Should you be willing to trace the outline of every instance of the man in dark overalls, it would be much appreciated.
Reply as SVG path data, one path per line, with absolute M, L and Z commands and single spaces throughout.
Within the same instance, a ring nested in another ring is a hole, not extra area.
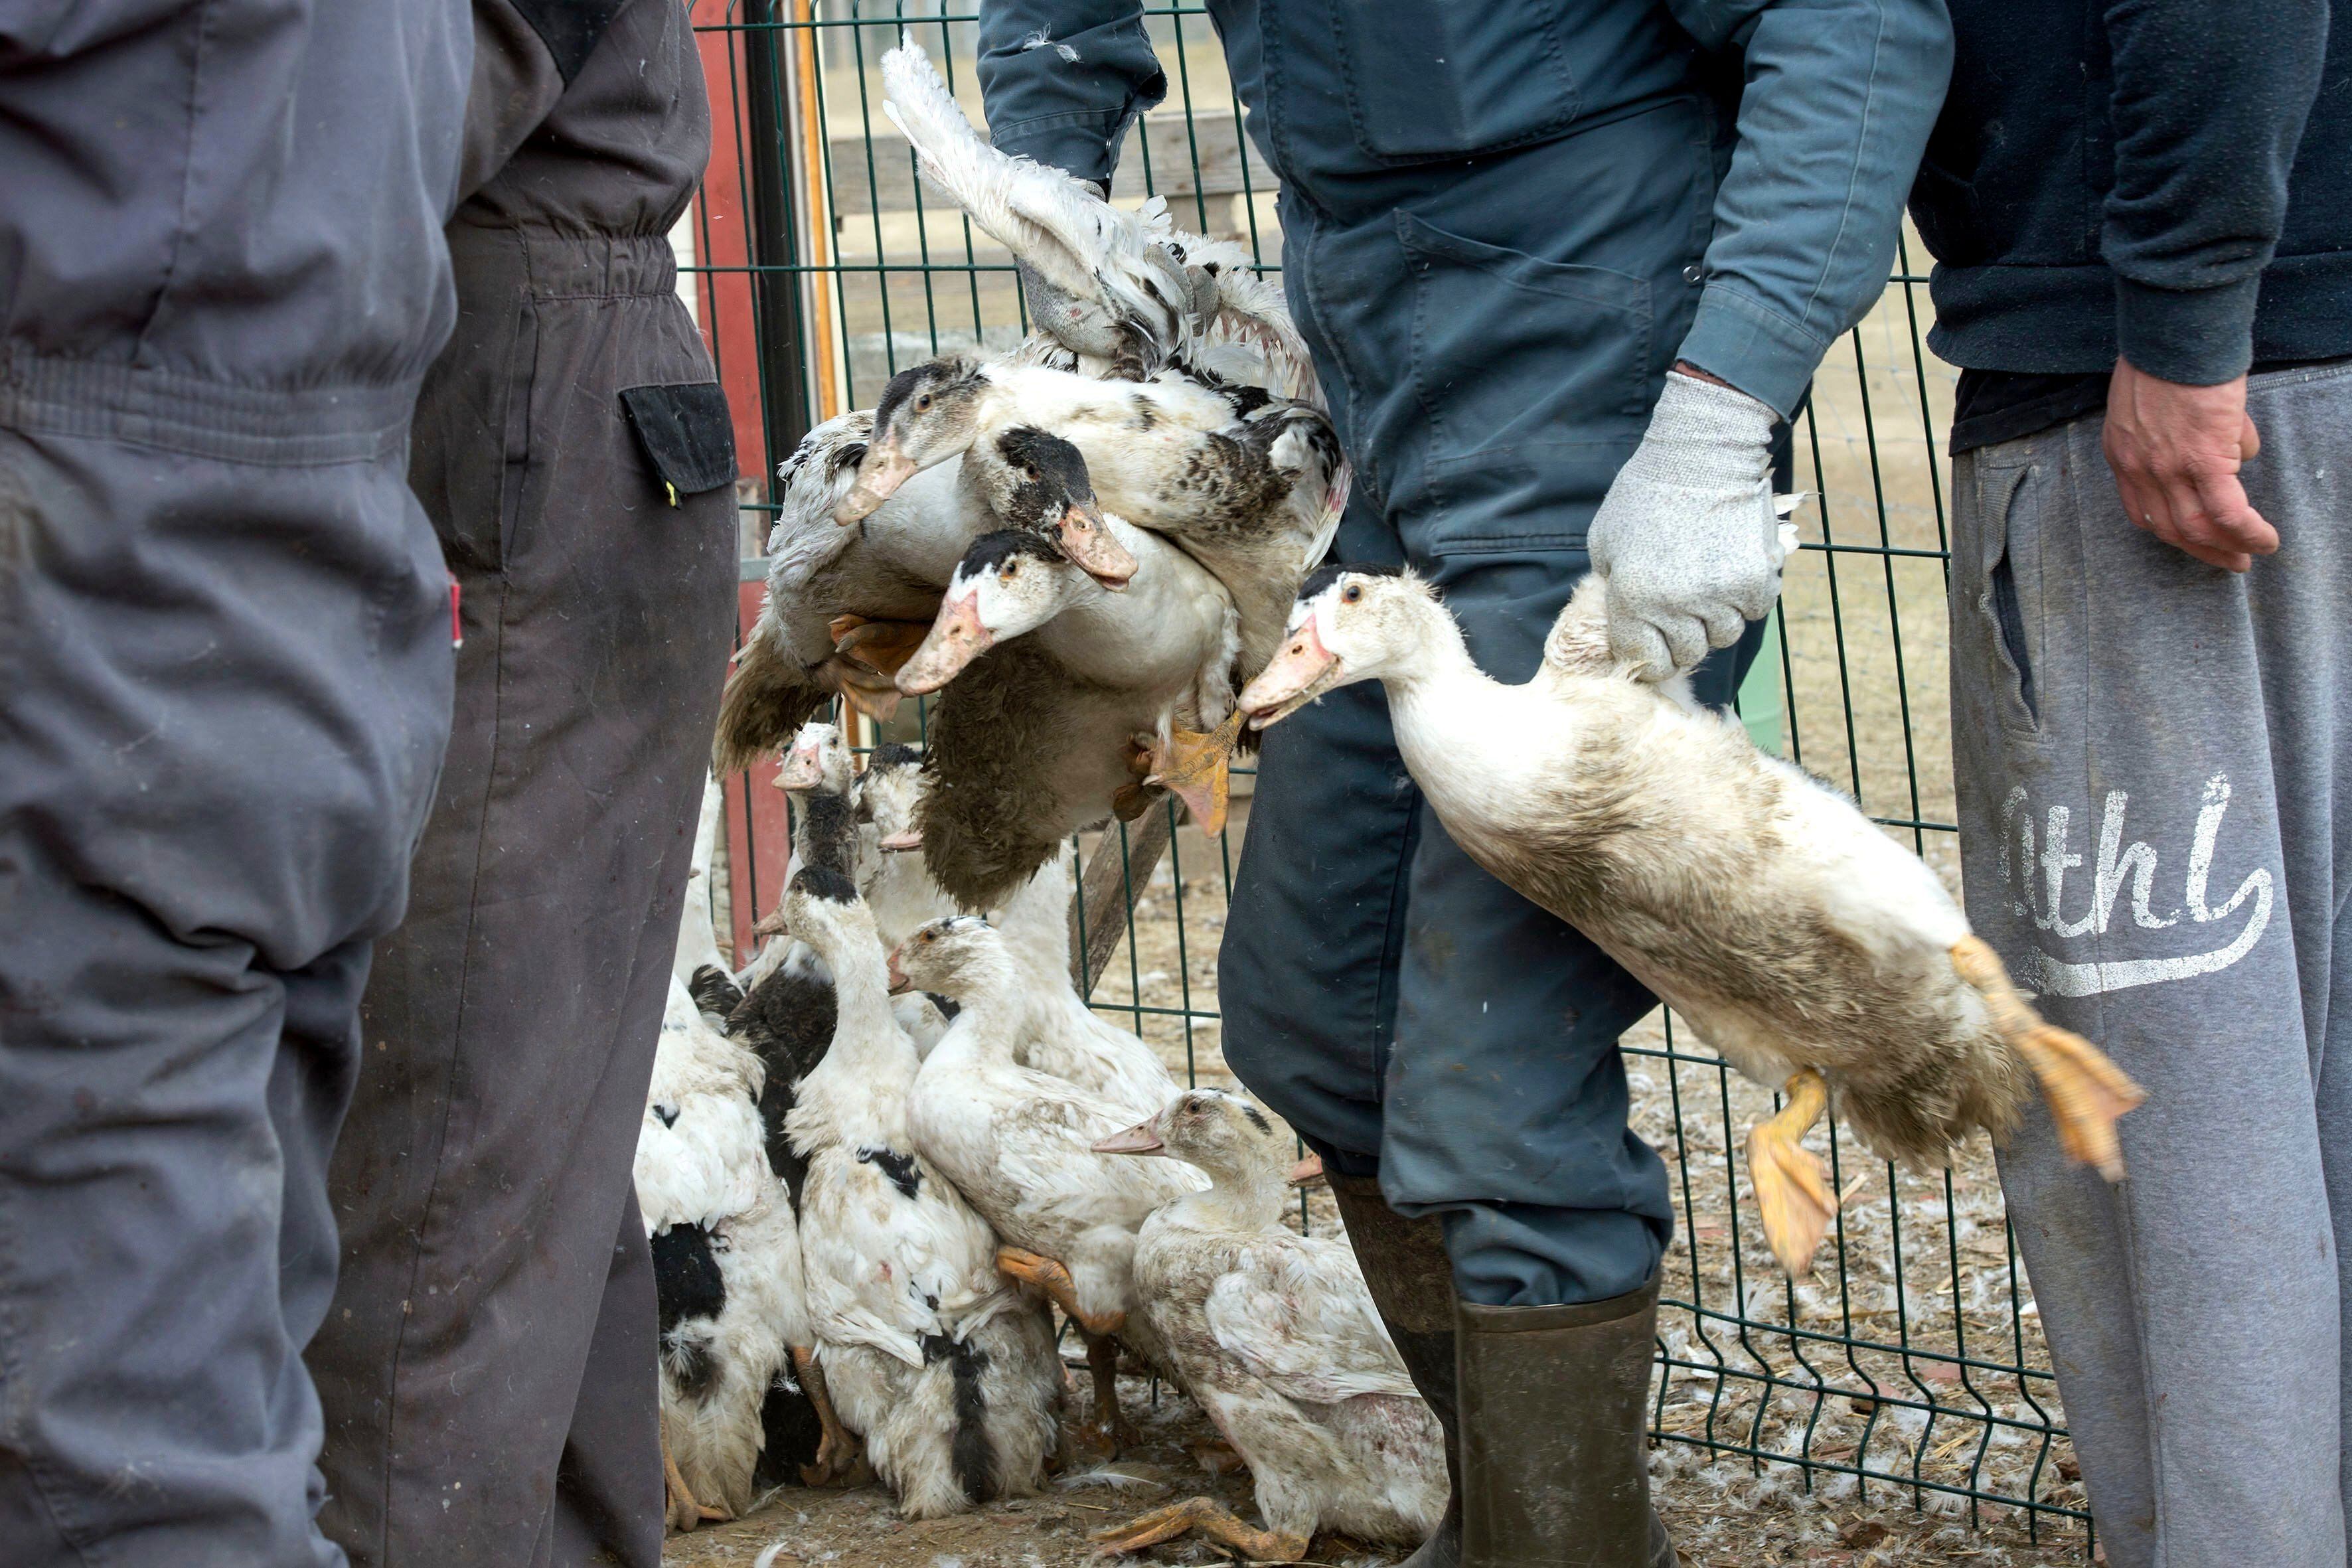
M 362 1007 L 365 1047 L 356 1100 L 331 1175 L 344 1268 L 333 1310 L 309 1357 L 328 1412 L 326 1529 L 359 1564 L 426 1568 L 529 1568 L 600 1561 L 655 1568 L 663 1531 L 654 1282 L 630 1173 L 669 974 L 708 746 L 730 646 L 737 549 L 730 426 L 704 345 L 681 299 L 667 233 L 687 206 L 709 154 L 709 111 L 695 46 L 680 0 L 477 0 L 477 54 L 457 215 L 447 229 L 458 290 L 458 328 L 421 396 L 411 478 L 464 592 L 456 725 L 404 924 L 381 947 Z
M 57 0 L 0 8 L 0 1559 L 13 1568 L 331 1568 L 342 1556 L 319 1531 L 320 1410 L 299 1353 L 328 1310 L 336 1265 L 326 1167 L 361 1055 L 356 1016 L 373 940 L 398 921 L 448 729 L 451 676 L 449 590 L 432 531 L 405 482 L 411 409 L 454 317 L 442 226 L 451 209 L 472 40 L 462 4 L 288 5 L 280 0 Z
M 1286 285 L 1357 473 L 1338 557 L 1410 564 L 1440 585 L 1482 666 L 1505 681 L 1528 679 L 1555 614 L 1589 567 L 1610 574 L 1612 646 L 1654 674 L 1696 666 L 1708 649 L 1750 648 L 1778 585 L 1768 453 L 1828 346 L 1880 296 L 1893 256 L 1900 206 L 1950 68 L 1943 0 L 1210 0 L 1253 138 L 1280 178 Z M 1648 1505 L 1643 1433 L 1660 1259 L 1672 1230 L 1667 1178 L 1658 1155 L 1631 1133 L 1618 1037 L 1656 1001 L 1584 939 L 1484 874 L 1445 838 L 1401 766 L 1377 687 L 1340 691 L 1268 735 L 1220 966 L 1228 1062 L 1321 1152 L 1377 1301 L 1421 1388 L 1453 1432 L 1456 1506 L 1421 1563 L 1629 1565 L 1673 1559 Z M 1104 181 L 1129 121 L 1165 92 L 1135 0 L 994 0 L 982 10 L 981 77 L 996 145 Z M 1742 660 L 1720 656 L 1699 673 L 1702 695 L 1727 701 Z

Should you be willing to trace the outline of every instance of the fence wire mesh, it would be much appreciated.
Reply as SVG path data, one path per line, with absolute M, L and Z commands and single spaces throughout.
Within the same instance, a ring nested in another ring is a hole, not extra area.
M 1915 1178 L 1825 1136 L 1835 1181 L 1849 1198 L 1809 1280 L 1791 1284 L 1771 1265 L 1735 1144 L 1775 1103 L 1658 1015 L 1628 1038 L 1635 1129 L 1667 1156 L 1679 1211 L 1662 1310 L 1652 1428 L 1661 1446 L 1706 1451 L 1837 1500 L 1889 1496 L 1979 1525 L 2006 1516 L 2035 1541 L 2091 1548 L 2087 1514 L 2032 1298 L 2009 1229 L 1990 1149 L 1979 1139 L 1948 1173 Z M 737 412 L 745 552 L 744 625 L 755 612 L 777 463 L 812 422 L 870 404 L 896 370 L 958 347 L 1009 347 L 1027 328 L 1010 257 L 916 176 L 907 144 L 881 112 L 880 56 L 906 32 L 928 49 L 976 122 L 975 12 L 864 0 L 695 0 L 692 9 L 714 103 L 714 154 L 704 194 L 677 236 L 685 281 Z M 1930 310 L 1908 236 L 1881 302 L 1825 363 L 1794 430 L 1797 487 L 1815 493 L 1764 650 L 1738 698 L 1751 736 L 1843 787 L 1958 889 L 1946 658 L 1946 515 L 1938 465 L 1954 376 L 1923 350 Z M 1215 956 L 1248 805 L 1218 838 L 1175 827 L 1163 858 L 1123 827 L 1107 844 L 1133 921 L 1091 996 L 1195 1080 L 1229 1081 L 1220 1045 Z M 1113 200 L 1164 195 L 1179 224 L 1244 242 L 1271 277 L 1282 261 L 1275 178 L 1241 135 L 1242 114 L 1205 9 L 1178 5 L 1146 9 L 1170 94 L 1129 133 Z M 739 932 L 779 894 L 786 823 L 775 791 L 730 780 L 730 888 Z M 924 711 L 918 703 L 883 738 L 919 739 Z M 1301 1207 L 1304 1224 L 1334 1225 L 1329 1208 Z

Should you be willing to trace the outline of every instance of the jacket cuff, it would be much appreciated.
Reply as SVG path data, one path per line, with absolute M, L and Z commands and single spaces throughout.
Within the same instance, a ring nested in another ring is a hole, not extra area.
M 1747 297 L 1727 283 L 1711 282 L 1703 290 L 1693 323 L 1676 355 L 1769 406 L 1784 419 L 1791 417 L 1829 345 L 1809 330 Z
M 2259 274 L 2217 288 L 2189 290 L 2167 289 L 2137 283 L 2118 275 L 2115 279 L 2117 341 L 2120 355 L 2143 374 L 2168 382 L 2195 385 L 2217 384 L 2244 374 L 2252 362 L 2252 334 L 2260 283 Z
M 992 129 L 992 142 L 998 150 L 1061 170 L 1080 179 L 1109 184 L 1115 171 L 1119 142 L 1132 116 L 1131 112 L 1084 110 L 1039 117 Z

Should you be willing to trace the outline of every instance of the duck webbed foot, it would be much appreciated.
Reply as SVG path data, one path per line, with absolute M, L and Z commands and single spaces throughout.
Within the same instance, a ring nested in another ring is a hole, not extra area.
M 1979 937 L 1969 936 L 1953 946 L 1949 954 L 1958 975 L 1983 996 L 1996 1028 L 2037 1077 L 2063 1151 L 2074 1162 L 2094 1166 L 2109 1183 L 2120 1181 L 2126 1173 L 2116 1131 L 2116 1121 L 2145 1100 L 2145 1091 L 2089 1040 L 2046 1022 L 2015 987 L 1997 953 Z
M 1001 1246 L 995 1258 L 1000 1272 L 1037 1288 L 1059 1309 L 1090 1336 L 1113 1336 L 1125 1322 L 1124 1311 L 1089 1313 L 1077 1301 L 1076 1284 L 1066 1267 L 1058 1260 L 1010 1246 Z
M 795 1376 L 819 1419 L 821 1431 L 818 1451 L 813 1463 L 800 1467 L 801 1479 L 805 1486 L 855 1488 L 868 1484 L 874 1478 L 859 1438 L 842 1424 L 831 1402 L 827 1384 L 812 1348 L 793 1345 L 790 1351 Z
M 1792 1278 L 1801 1278 L 1809 1271 L 1813 1255 L 1835 1215 L 1839 1203 L 1817 1158 L 1802 1147 L 1801 1140 L 1826 1110 L 1827 1084 L 1818 1073 L 1807 1068 L 1792 1076 L 1783 1088 L 1788 1102 L 1778 1114 L 1750 1129 L 1747 1142 L 1750 1172 L 1765 1237 L 1781 1268 Z
M 835 617 L 828 626 L 836 650 L 824 666 L 829 684 L 853 707 L 880 721 L 893 713 L 901 695 L 894 681 L 898 673 L 918 649 L 930 630 L 930 623 L 877 619 L 846 614 Z
M 665 1482 L 665 1516 L 667 1528 L 674 1531 L 689 1532 L 704 1522 L 722 1522 L 731 1521 L 733 1514 L 723 1508 L 700 1503 L 686 1481 L 672 1455 L 667 1438 L 667 1419 L 664 1415 L 660 1425 L 660 1444 Z
M 1139 1551 L 1195 1531 L 1241 1553 L 1247 1561 L 1262 1563 L 1296 1563 L 1306 1555 L 1309 1536 L 1252 1529 L 1229 1510 L 1209 1498 L 1197 1497 L 1148 1512 L 1124 1524 L 1094 1532 L 1090 1537 L 1101 1553 L 1117 1553 Z
M 1163 786 L 1185 802 L 1198 828 L 1211 836 L 1223 831 L 1228 808 L 1231 757 L 1239 737 L 1244 715 L 1237 707 L 1214 731 L 1205 733 L 1177 729 L 1164 746 L 1156 746 L 1150 754 L 1152 772 L 1145 783 Z

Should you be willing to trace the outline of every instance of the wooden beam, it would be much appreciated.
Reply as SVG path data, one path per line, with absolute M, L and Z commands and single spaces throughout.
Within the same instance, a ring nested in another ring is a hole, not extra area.
M 1152 188 L 1167 198 L 1178 227 L 1196 228 L 1201 221 L 1193 198 L 1223 198 L 1241 194 L 1246 186 L 1255 194 L 1272 194 L 1279 184 L 1229 111 L 1201 114 L 1188 125 L 1181 110 L 1146 114 L 1130 135 L 1114 181 L 1114 196 L 1137 198 L 1146 194 L 1145 165 L 1149 161 Z M 835 222 L 876 212 L 904 212 L 915 209 L 918 178 L 908 143 L 895 130 L 878 123 L 870 135 L 830 138 L 830 211 Z M 924 185 L 921 195 L 926 211 L 952 210 L 952 205 L 936 190 Z
M 1082 875 L 1080 898 L 1071 910 L 1072 980 L 1082 997 L 1088 999 L 1129 924 L 1134 899 L 1148 886 L 1154 868 L 1170 844 L 1173 830 L 1174 803 L 1162 800 L 1121 832 L 1107 832 Z

